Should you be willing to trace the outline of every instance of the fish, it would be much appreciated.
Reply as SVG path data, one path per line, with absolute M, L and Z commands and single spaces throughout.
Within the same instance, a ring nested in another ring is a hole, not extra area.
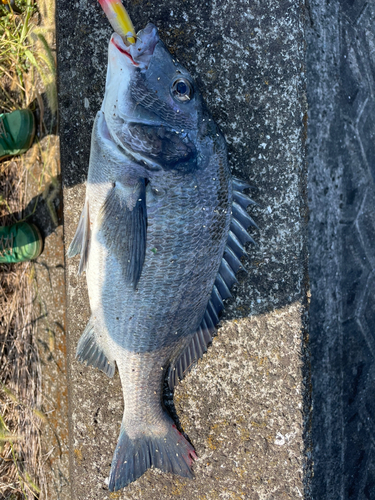
M 237 282 L 236 272 L 244 267 L 241 262 L 247 242 L 254 242 L 248 232 L 250 226 L 257 227 L 246 208 L 254 203 L 245 192 L 249 185 L 231 175 L 225 138 L 211 115 L 191 74 L 172 56 L 159 36 L 157 27 L 150 23 L 136 34 L 135 43 L 129 43 L 116 32 L 111 35 L 108 51 L 108 65 L 104 98 L 93 125 L 85 201 L 76 232 L 68 251 L 68 258 L 80 254 L 78 273 L 86 272 L 91 317 L 78 343 L 76 357 L 81 362 L 99 369 L 109 377 L 113 377 L 117 366 L 123 390 L 124 410 L 118 442 L 112 461 L 108 486 L 110 491 L 116 491 L 130 484 L 152 467 L 188 478 L 193 478 L 193 463 L 197 456 L 194 447 L 179 430 L 163 405 L 163 383 L 167 379 L 171 390 L 203 355 L 212 341 L 225 300 L 231 297 L 230 288 Z

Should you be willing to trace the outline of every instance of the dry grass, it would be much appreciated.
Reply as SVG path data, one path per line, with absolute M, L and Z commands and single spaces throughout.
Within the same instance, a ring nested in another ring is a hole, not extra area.
M 51 47 L 54 43 L 54 0 L 39 0 L 37 9 L 34 0 L 20 0 L 19 4 L 23 11 L 23 15 L 18 15 L 13 12 L 8 12 L 0 5 L 0 77 L 1 81 L 0 94 L 0 106 L 3 112 L 7 112 L 27 106 L 36 98 L 39 89 L 35 82 L 40 80 L 46 93 L 51 110 L 56 113 L 57 107 L 57 95 L 55 81 L 56 74 L 55 69 L 55 59 Z
M 0 278 L 0 499 L 8 500 L 46 498 L 45 487 L 44 460 L 41 451 L 40 431 L 45 419 L 41 411 L 41 369 L 36 339 L 36 302 L 37 292 L 34 277 L 34 264 L 29 262 L 10 265 L 1 265 Z M 39 94 L 43 91 L 47 93 L 48 102 L 52 112 L 56 112 L 55 64 L 53 55 L 49 47 L 54 44 L 54 0 L 38 0 L 39 12 L 32 0 L 22 0 L 16 4 L 25 12 L 21 15 L 0 16 L 0 112 L 7 112 L 26 107 L 35 100 L 39 103 L 40 116 L 43 121 L 43 104 Z M 26 194 L 30 166 L 43 162 L 45 154 L 43 145 L 36 143 L 24 157 L 0 162 L 0 226 L 9 225 L 20 219 L 28 200 Z M 50 169 L 48 165 L 41 169 L 41 187 Z M 48 136 L 43 141 L 48 143 Z
M 44 484 L 43 465 L 40 443 L 40 427 L 43 423 L 41 409 L 41 370 L 36 342 L 35 293 L 32 262 L 11 265 L 2 265 L 0 277 L 0 382 L 0 498 L 15 500 L 21 498 L 33 499 L 38 497 L 40 485 Z M 0 225 L 7 225 L 14 222 L 12 213 L 20 210 L 24 204 L 24 188 L 26 173 L 22 168 L 22 161 L 11 161 L 1 163 L 0 187 L 3 198 L 8 202 L 1 205 L 0 212 Z

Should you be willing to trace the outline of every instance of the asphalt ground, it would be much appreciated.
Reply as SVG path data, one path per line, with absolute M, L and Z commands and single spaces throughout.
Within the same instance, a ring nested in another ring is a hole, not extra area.
M 375 335 L 374 253 L 375 233 L 375 107 L 374 103 L 375 75 L 375 2 L 358 0 L 330 1 L 313 0 L 309 2 L 306 34 L 307 50 L 307 88 L 309 107 L 308 134 L 309 203 L 310 211 L 309 238 L 309 272 L 311 285 L 310 336 L 312 383 L 312 429 L 314 472 L 312 489 L 315 499 L 366 500 L 375 499 Z

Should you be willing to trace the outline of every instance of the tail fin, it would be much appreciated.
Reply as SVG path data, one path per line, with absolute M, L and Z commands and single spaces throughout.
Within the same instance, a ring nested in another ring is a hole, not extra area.
M 112 462 L 109 480 L 109 491 L 116 491 L 126 486 L 141 476 L 146 470 L 152 466 L 166 472 L 170 472 L 181 476 L 190 478 L 194 477 L 191 468 L 192 463 L 197 457 L 194 449 L 177 429 L 175 425 L 171 422 L 167 434 L 163 436 L 152 435 L 144 435 L 135 439 L 131 439 L 127 434 L 122 424 L 119 439 Z

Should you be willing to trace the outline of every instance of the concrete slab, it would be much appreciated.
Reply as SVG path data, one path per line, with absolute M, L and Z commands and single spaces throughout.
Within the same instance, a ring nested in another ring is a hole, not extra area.
M 42 233 L 44 244 L 43 252 L 35 262 L 35 298 L 34 302 L 37 330 L 36 336 L 41 364 L 42 408 L 45 418 L 41 430 L 41 450 L 44 463 L 41 498 L 47 498 L 53 500 L 70 500 L 69 470 L 68 385 L 66 352 L 67 346 L 66 331 L 66 303 L 63 228 L 62 222 L 63 218 L 61 180 L 59 157 L 59 142 L 55 127 L 48 120 L 48 134 L 38 128 L 39 143 L 34 145 L 25 156 L 25 164 L 28 174 L 25 215 L 30 216 L 27 220 L 36 224 Z
M 252 233 L 259 246 L 249 249 L 250 257 L 246 264 L 249 275 L 241 274 L 232 300 L 228 301 L 218 334 L 208 352 L 174 393 L 175 408 L 182 426 L 196 448 L 199 458 L 194 467 L 196 479 L 191 481 L 152 470 L 121 492 L 110 494 L 105 483 L 118 435 L 122 414 L 122 394 L 118 375 L 111 381 L 97 371 L 83 366 L 74 360 L 75 347 L 90 315 L 85 277 L 76 277 L 77 258 L 67 263 L 68 321 L 71 385 L 71 499 L 108 499 L 221 498 L 282 499 L 309 498 L 308 471 L 310 466 L 305 449 L 308 438 L 305 427 L 309 401 L 305 325 L 307 296 L 306 265 L 305 158 L 304 25 L 303 12 L 299 4 L 288 0 L 245 3 L 203 3 L 193 0 L 177 4 L 164 1 L 152 6 L 148 2 L 134 1 L 125 5 L 138 30 L 150 20 L 155 23 L 168 47 L 196 78 L 213 115 L 227 137 L 232 172 L 257 187 L 252 196 L 262 206 L 251 211 L 262 231 Z M 111 31 L 96 2 L 86 0 L 71 4 L 57 0 L 61 153 L 64 187 L 65 246 L 71 242 L 83 204 L 92 124 L 103 97 L 105 78 L 107 45 Z

